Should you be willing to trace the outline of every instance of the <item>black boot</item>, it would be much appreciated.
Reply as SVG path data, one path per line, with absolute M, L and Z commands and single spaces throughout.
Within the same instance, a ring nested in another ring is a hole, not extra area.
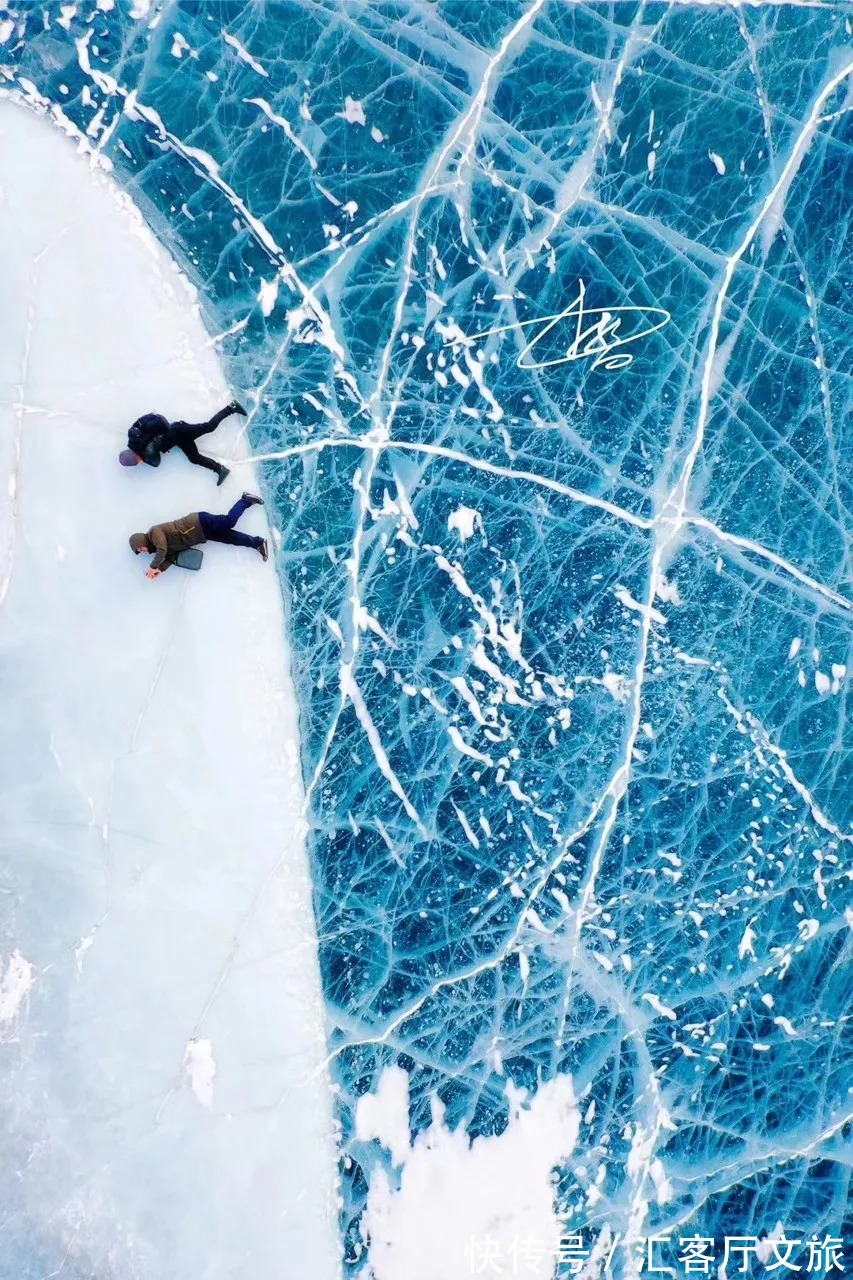
M 267 562 L 269 553 L 267 541 L 264 539 L 259 539 L 256 547 L 264 562 Z
M 228 407 L 232 413 L 242 416 L 247 416 L 247 412 L 243 406 L 235 399 L 230 402 Z
M 218 470 L 217 488 L 221 486 L 230 474 L 230 470 L 222 464 L 220 464 Z
M 247 492 L 243 492 L 242 499 L 248 506 L 259 505 L 263 505 L 263 500 L 258 496 Z

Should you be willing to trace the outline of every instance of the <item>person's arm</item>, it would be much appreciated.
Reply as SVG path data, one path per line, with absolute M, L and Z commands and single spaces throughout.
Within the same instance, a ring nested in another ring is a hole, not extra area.
M 152 541 L 155 553 L 152 559 L 150 567 L 163 573 L 174 561 L 174 557 L 169 554 L 166 537 L 161 528 L 154 528 L 152 532 Z
M 159 445 L 160 437 L 148 442 L 141 455 L 143 462 L 153 467 L 158 467 L 161 461 L 160 444 Z

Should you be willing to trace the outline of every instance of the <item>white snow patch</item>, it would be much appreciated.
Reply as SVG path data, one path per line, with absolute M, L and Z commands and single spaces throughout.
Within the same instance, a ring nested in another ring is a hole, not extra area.
M 667 619 L 660 611 L 635 599 L 624 585 L 618 583 L 614 590 L 614 594 L 623 606 L 644 616 L 648 616 L 651 620 L 666 626 Z M 661 596 L 666 599 L 666 595 Z
M 454 745 L 459 752 L 489 767 L 492 767 L 492 761 L 489 757 L 478 751 L 465 741 L 458 729 L 450 723 L 447 727 L 447 731 Z M 506 784 L 511 788 L 513 784 L 511 780 Z
M 662 1162 L 653 1156 L 658 1137 L 658 1126 L 647 1126 L 637 1123 L 631 1139 L 631 1146 L 626 1163 L 627 1172 L 632 1181 L 641 1183 L 647 1170 L 655 1190 L 655 1198 L 658 1203 L 663 1204 L 669 1202 L 673 1195 L 673 1189 L 664 1172 Z M 660 1107 L 659 1114 L 659 1126 L 672 1132 L 676 1127 L 667 1112 Z
M 798 1034 L 788 1018 L 781 1016 L 774 1017 L 774 1023 L 782 1028 L 789 1037 L 798 1038 Z
M 757 936 L 751 922 L 745 929 L 738 948 L 738 958 L 742 960 L 748 956 L 755 960 L 755 953 L 754 946 Z
M 674 655 L 678 660 L 683 662 L 687 665 L 707 667 L 711 666 L 710 661 L 706 659 L 687 654 L 680 650 L 674 649 Z
M 788 660 L 790 661 L 794 659 L 800 651 L 802 642 L 801 637 L 797 636 L 792 639 L 788 653 Z
M 557 1252 L 563 1230 L 555 1210 L 551 1171 L 569 1157 L 577 1141 L 580 1119 L 570 1077 L 560 1075 L 540 1086 L 531 1100 L 524 1091 L 507 1084 L 510 1113 L 509 1125 L 500 1136 L 470 1139 L 462 1126 L 451 1132 L 444 1123 L 444 1106 L 434 1098 L 431 1127 L 417 1136 L 403 1158 L 398 1188 L 394 1187 L 385 1170 L 377 1167 L 371 1180 L 364 1220 L 365 1236 L 369 1235 L 369 1261 L 373 1280 L 466 1280 L 479 1264 L 471 1251 L 472 1243 L 494 1240 L 505 1259 L 517 1237 L 535 1237 L 552 1256 Z M 397 1157 L 403 1154 L 401 1117 L 398 1112 L 393 1138 Z
M 15 24 L 12 20 L 7 19 L 0 22 L 0 44 L 4 44 L 8 42 L 14 32 Z
M 708 154 L 710 159 L 714 165 L 719 175 L 724 175 L 726 171 L 726 167 L 725 162 L 719 154 L 709 150 Z
M 395 1164 L 402 1165 L 409 1154 L 410 1134 L 408 1116 L 408 1073 L 398 1066 L 389 1066 L 383 1072 L 375 1093 L 362 1095 L 358 1101 L 356 1111 L 356 1133 L 361 1141 L 377 1140 L 389 1151 Z
M 316 159 L 295 132 L 287 118 L 274 111 L 266 100 L 260 97 L 256 97 L 243 100 L 247 103 L 259 107 L 271 122 L 277 125 L 284 133 L 293 146 L 295 146 L 306 159 L 313 170 L 317 170 L 318 164 Z M 335 204 L 340 203 L 329 195 Z M 310 112 L 305 118 L 310 119 Z
M 237 38 L 227 31 L 223 31 L 223 40 L 234 49 L 240 59 L 260 75 L 268 78 L 269 74 L 267 70 L 253 57 Z
M 93 945 L 95 936 L 95 930 L 93 929 L 82 938 L 75 949 L 75 957 L 78 973 L 82 974 L 84 957 Z
M 669 582 L 665 577 L 661 576 L 659 581 L 656 586 L 655 593 L 656 597 L 673 604 L 677 606 L 682 603 L 678 588 L 677 582 Z
M 463 542 L 474 535 L 475 527 L 483 533 L 483 523 L 479 512 L 475 509 L 464 506 L 460 507 L 449 515 L 447 524 L 450 531 L 456 530 Z
M 608 671 L 601 679 L 601 683 L 610 695 L 618 702 L 627 702 L 631 695 L 633 688 L 633 679 L 623 674 Z
M 17 948 L 11 955 L 0 979 L 0 1025 L 8 1023 L 15 1019 L 25 998 L 34 984 L 33 968 Z
M 344 111 L 338 114 L 349 123 L 353 124 L 366 125 L 366 118 L 362 103 L 346 95 Z
M 652 993 L 644 993 L 642 997 L 657 1013 L 671 1020 L 675 1020 L 677 1015 L 672 1009 L 664 1004 L 658 996 Z
M 192 1091 L 204 1107 L 211 1108 L 213 1103 L 213 1084 L 216 1068 L 211 1042 L 206 1039 L 193 1038 L 187 1044 L 184 1056 L 184 1069 L 189 1080 Z
M 776 1225 L 771 1232 L 757 1240 L 755 1247 L 756 1256 L 761 1263 L 766 1265 L 771 1260 L 772 1254 L 772 1244 L 785 1238 L 785 1232 L 783 1224 L 778 1220 Z
M 823 695 L 829 692 L 831 687 L 831 682 L 828 676 L 820 670 L 815 672 L 814 681 L 816 689 L 819 694 Z
M 270 316 L 275 306 L 277 300 L 279 289 L 279 279 L 276 275 L 271 281 L 262 281 L 258 294 L 258 299 L 262 314 L 266 317 Z

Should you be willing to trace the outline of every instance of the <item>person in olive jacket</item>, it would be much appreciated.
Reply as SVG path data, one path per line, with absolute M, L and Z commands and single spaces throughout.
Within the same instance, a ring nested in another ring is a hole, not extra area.
M 268 546 L 265 539 L 241 533 L 233 527 L 248 508 L 263 502 L 260 497 L 245 492 L 226 515 L 205 512 L 195 512 L 173 521 L 157 524 L 147 531 L 132 534 L 129 539 L 130 547 L 136 555 L 152 553 L 153 557 L 146 573 L 147 578 L 154 579 L 174 564 L 179 553 L 208 541 L 214 541 L 232 545 L 250 547 L 258 551 L 264 561 L 268 560 Z

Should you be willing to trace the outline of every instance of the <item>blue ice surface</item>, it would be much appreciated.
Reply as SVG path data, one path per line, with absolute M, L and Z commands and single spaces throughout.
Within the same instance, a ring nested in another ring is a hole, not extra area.
M 343 1225 L 349 1269 L 365 1265 L 359 1217 L 383 1151 L 354 1134 L 354 1103 L 394 1061 L 410 1072 L 413 1132 L 427 1126 L 434 1093 L 469 1134 L 499 1133 L 507 1121 L 506 1080 L 528 1087 L 570 1071 L 584 1100 L 580 1148 L 555 1185 L 570 1229 L 626 1231 L 629 1203 L 648 1200 L 644 1234 L 754 1235 L 783 1222 L 790 1237 L 843 1233 L 851 1165 L 850 888 L 851 349 L 853 8 L 843 3 L 728 7 L 625 3 L 332 2 L 97 5 L 85 0 L 0 12 L 2 82 L 86 135 L 196 284 L 234 389 L 253 406 L 250 429 L 256 453 L 311 446 L 264 469 L 284 542 L 278 558 L 300 704 L 315 905 L 342 1133 Z M 563 318 L 518 365 L 531 330 L 517 325 L 565 312 L 582 280 L 590 310 L 627 306 L 665 309 L 670 323 L 623 349 L 634 358 L 616 369 L 592 355 L 566 362 L 576 323 Z M 649 1167 L 626 1168 L 638 1125 L 646 1130 L 672 1193 L 660 1203 Z M 458 337 L 508 327 L 467 345 Z

